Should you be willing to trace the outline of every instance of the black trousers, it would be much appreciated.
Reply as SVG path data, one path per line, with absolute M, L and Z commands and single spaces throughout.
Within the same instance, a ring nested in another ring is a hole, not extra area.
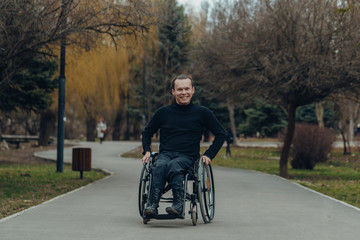
M 193 168 L 195 160 L 194 158 L 178 152 L 161 152 L 158 157 L 154 165 L 152 172 L 152 187 L 157 188 L 161 190 L 165 187 L 166 182 L 168 182 L 172 189 L 179 188 L 183 188 L 184 176 L 186 169 Z

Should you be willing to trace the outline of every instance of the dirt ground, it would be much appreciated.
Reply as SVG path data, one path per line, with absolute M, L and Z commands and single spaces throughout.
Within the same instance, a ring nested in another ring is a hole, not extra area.
M 8 150 L 0 151 L 0 164 L 40 164 L 45 162 L 44 160 L 34 157 L 34 152 L 46 151 L 48 150 L 55 149 L 58 147 L 55 145 L 43 146 L 39 146 L 32 144 L 22 144 L 20 149 L 15 149 L 17 148 L 12 147 Z

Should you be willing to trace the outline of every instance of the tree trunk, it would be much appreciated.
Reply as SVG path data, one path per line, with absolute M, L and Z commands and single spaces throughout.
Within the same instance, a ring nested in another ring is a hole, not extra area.
M 347 155 L 348 154 L 347 147 L 347 143 L 345 135 L 343 131 L 340 132 L 342 137 L 344 149 L 343 147 L 343 155 Z
M 118 111 L 115 119 L 114 130 L 112 135 L 112 139 L 116 141 L 120 140 L 121 133 L 121 129 L 122 113 L 119 111 Z
M 288 158 L 292 141 L 294 135 L 295 127 L 296 108 L 294 104 L 290 103 L 288 111 L 288 124 L 285 138 L 281 154 L 280 163 L 280 176 L 285 178 L 289 178 L 288 171 Z
M 233 140 L 233 145 L 235 146 L 237 145 L 236 134 L 236 128 L 234 114 L 234 106 L 233 101 L 229 98 L 226 99 L 227 103 L 227 108 L 229 113 L 230 127 L 234 137 Z
M 55 128 L 56 116 L 51 110 L 48 109 L 41 112 L 40 121 L 40 130 L 38 144 L 41 146 L 47 146 L 49 141 L 50 136 L 54 133 Z
M 129 95 L 129 87 L 128 90 L 126 100 L 127 101 L 126 108 L 126 125 L 125 136 L 124 140 L 130 140 L 130 121 L 129 117 L 130 119 L 129 112 L 129 100 L 130 102 Z
M 134 140 L 138 140 L 140 139 L 141 131 L 140 131 L 141 129 L 140 124 L 136 121 L 135 120 L 133 124 L 133 128 L 132 135 Z
M 25 121 L 25 127 L 26 133 L 28 133 L 30 135 L 37 135 L 37 127 L 36 120 L 34 120 L 30 117 L 26 120 Z
M 349 126 L 348 135 L 349 133 L 348 139 L 348 143 L 349 153 L 351 156 L 351 145 L 354 139 L 354 119 L 352 114 L 351 113 L 349 120 Z
M 96 124 L 96 121 L 94 117 L 88 117 L 86 121 L 86 137 L 87 141 L 95 141 Z
M 324 127 L 324 104 L 321 102 L 317 102 L 319 103 L 315 103 L 315 110 L 316 116 L 318 123 L 319 127 Z

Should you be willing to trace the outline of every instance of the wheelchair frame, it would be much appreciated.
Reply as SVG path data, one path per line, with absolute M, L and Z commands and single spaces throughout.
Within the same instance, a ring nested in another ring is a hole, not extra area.
M 186 201 L 190 201 L 190 208 L 189 213 L 191 217 L 192 223 L 195 227 L 198 218 L 197 203 L 200 205 L 200 210 L 204 223 L 209 223 L 213 220 L 215 212 L 215 191 L 213 174 L 211 165 L 202 164 L 201 158 L 196 161 L 193 169 L 188 170 L 184 179 L 184 205 L 183 212 L 178 216 L 167 214 L 160 214 L 148 216 L 144 214 L 144 210 L 149 200 L 152 178 L 152 167 L 157 158 L 158 154 L 157 152 L 153 152 L 150 157 L 148 163 L 143 165 L 140 177 L 138 201 L 139 214 L 143 219 L 143 223 L 145 224 L 152 219 L 164 220 L 169 219 L 174 219 L 178 218 L 183 219 L 185 218 L 185 207 Z M 166 198 L 162 196 L 172 188 L 167 184 L 161 194 L 160 202 L 165 202 L 172 203 L 173 198 Z M 193 180 L 193 193 L 188 193 L 188 182 Z

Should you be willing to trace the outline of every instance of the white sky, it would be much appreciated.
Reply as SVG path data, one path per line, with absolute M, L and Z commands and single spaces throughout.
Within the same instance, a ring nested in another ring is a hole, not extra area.
M 186 9 L 188 4 L 190 6 L 191 6 L 197 9 L 198 10 L 202 9 L 201 8 L 201 2 L 204 0 L 177 0 L 179 4 L 181 4 L 185 6 Z

